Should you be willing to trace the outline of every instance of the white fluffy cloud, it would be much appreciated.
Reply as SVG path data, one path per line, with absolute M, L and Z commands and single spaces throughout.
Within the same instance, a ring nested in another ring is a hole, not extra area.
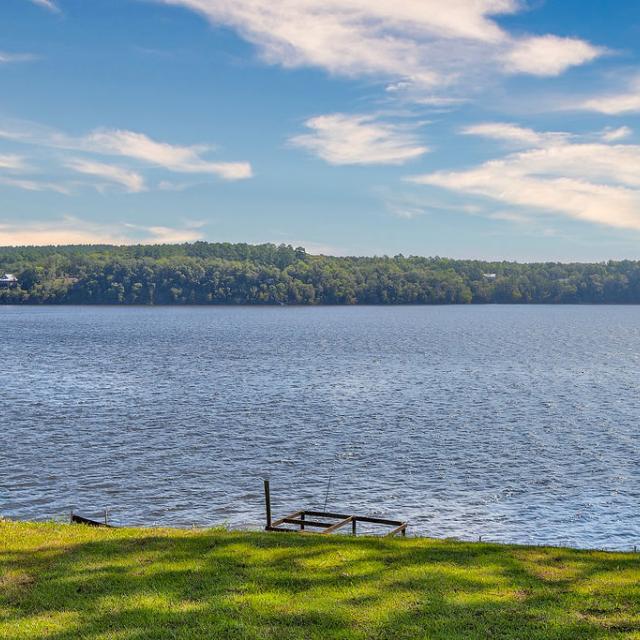
M 403 78 L 424 88 L 442 87 L 469 76 L 476 69 L 485 65 L 509 73 L 519 72 L 537 75 L 556 75 L 572 66 L 589 62 L 602 53 L 600 49 L 578 39 L 552 36 L 526 37 L 513 36 L 500 27 L 494 17 L 515 13 L 523 8 L 521 0 L 449 0 L 445 6 L 441 0 L 403 0 L 399 2 L 384 0 L 216 0 L 155 0 L 160 3 L 182 6 L 198 12 L 215 24 L 230 26 L 256 46 L 266 61 L 288 67 L 315 66 L 337 74 L 352 76 L 375 74 L 392 80 Z
M 203 238 L 203 232 L 195 225 L 186 225 L 182 228 L 159 226 L 146 226 L 123 223 L 96 223 L 69 216 L 52 221 L 10 222 L 0 222 L 0 246 L 49 245 L 106 243 L 119 245 L 126 244 L 144 244 L 192 242 Z
M 505 62 L 507 71 L 518 73 L 526 73 L 539 76 L 557 76 L 573 66 L 581 65 L 592 61 L 604 53 L 604 49 L 592 45 L 582 40 L 574 38 L 563 38 L 551 35 L 536 37 L 530 37 L 515 42 L 513 46 L 506 54 Z
M 640 146 L 636 145 L 573 142 L 567 137 L 540 134 L 540 141 L 531 140 L 531 148 L 486 162 L 474 168 L 461 171 L 442 171 L 409 178 L 412 182 L 440 187 L 465 194 L 487 197 L 504 205 L 514 205 L 533 210 L 539 210 L 618 228 L 640 229 Z
M 414 133 L 406 127 L 377 120 L 374 116 L 334 113 L 311 118 L 304 123 L 312 132 L 295 136 L 289 139 L 290 144 L 308 150 L 332 165 L 345 165 L 402 164 L 429 151 L 426 146 L 420 145 Z

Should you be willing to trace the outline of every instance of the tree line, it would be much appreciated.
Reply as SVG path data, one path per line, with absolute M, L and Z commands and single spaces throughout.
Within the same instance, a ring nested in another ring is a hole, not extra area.
M 19 284 L 0 288 L 0 304 L 286 304 L 290 305 L 516 303 L 640 303 L 640 261 L 612 261 L 600 263 L 536 263 L 496 262 L 396 255 L 392 257 L 338 257 L 308 254 L 302 247 L 268 244 L 260 245 L 197 242 L 188 244 L 127 246 L 87 245 L 0 248 L 0 273 L 13 273 Z

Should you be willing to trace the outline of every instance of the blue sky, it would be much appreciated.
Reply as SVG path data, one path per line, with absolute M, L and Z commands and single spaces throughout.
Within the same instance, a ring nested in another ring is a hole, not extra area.
M 339 254 L 404 254 L 528 260 L 601 260 L 640 257 L 640 4 L 635 0 L 397 0 L 25 0 L 1 0 L 0 23 L 0 245 L 105 242 L 241 241 L 303 244 L 309 251 Z

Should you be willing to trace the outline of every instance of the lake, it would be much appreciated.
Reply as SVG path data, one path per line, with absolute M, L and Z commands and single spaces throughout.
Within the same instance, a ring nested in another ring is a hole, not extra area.
M 640 307 L 582 306 L 314 307 L 0 307 L 2 380 L 0 419 L 0 514 L 13 519 L 64 519 L 71 508 L 92 517 L 108 506 L 113 523 L 180 526 L 226 524 L 233 527 L 263 526 L 262 477 L 270 477 L 275 516 L 307 506 L 409 519 L 409 534 L 627 550 L 640 542 Z

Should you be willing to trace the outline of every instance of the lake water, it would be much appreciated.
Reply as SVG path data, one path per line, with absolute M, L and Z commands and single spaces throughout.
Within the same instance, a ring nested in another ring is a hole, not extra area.
M 411 534 L 532 543 L 627 549 L 640 542 L 640 307 L 459 306 L 445 307 L 258 308 L 254 307 L 0 307 L 2 372 L 0 418 L 0 515 L 21 519 L 64 518 L 71 508 L 91 517 L 108 506 L 113 523 L 127 524 L 263 526 L 262 477 L 271 477 L 275 516 L 304 507 L 321 507 L 409 519 Z

